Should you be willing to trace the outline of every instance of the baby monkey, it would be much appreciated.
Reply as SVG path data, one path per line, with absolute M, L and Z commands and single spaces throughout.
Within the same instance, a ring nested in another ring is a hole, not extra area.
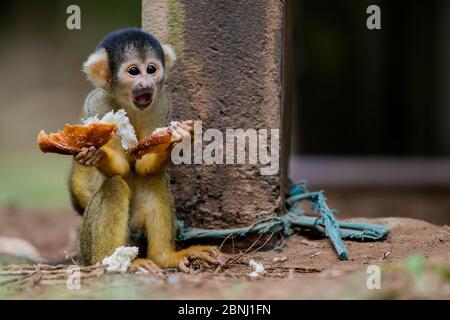
M 80 254 L 84 264 L 97 264 L 105 257 L 112 254 L 117 247 L 139 243 L 141 256 L 132 263 L 131 270 L 142 268 L 152 272 L 159 272 L 161 268 L 178 268 L 188 274 L 190 262 L 199 259 L 211 264 L 223 264 L 216 247 L 206 246 L 193 246 L 180 251 L 175 250 L 175 212 L 166 167 L 170 159 L 170 149 L 163 153 L 148 154 L 138 160 L 134 160 L 125 152 L 118 136 L 114 136 L 107 144 L 98 149 L 94 148 L 84 149 L 74 159 L 69 180 L 70 191 L 73 205 L 83 218 L 79 233 Z M 112 110 L 125 109 L 139 141 L 148 136 L 156 129 L 168 125 L 170 105 L 165 84 L 167 73 L 175 61 L 175 53 L 169 45 L 163 45 L 152 35 L 137 29 L 123 29 L 109 34 L 100 43 L 84 64 L 83 69 L 89 79 L 96 87 L 86 98 L 81 114 L 82 119 L 97 115 L 102 116 Z M 193 130 L 191 122 L 170 125 L 169 130 L 179 143 L 184 139 L 190 139 Z M 141 234 L 140 241 L 136 240 L 135 234 Z

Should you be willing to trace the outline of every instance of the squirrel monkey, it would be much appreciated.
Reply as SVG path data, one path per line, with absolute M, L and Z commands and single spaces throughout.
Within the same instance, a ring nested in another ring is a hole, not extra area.
M 131 159 L 122 148 L 119 137 L 115 136 L 109 143 L 98 149 L 93 148 L 85 149 L 74 157 L 69 183 L 72 202 L 76 210 L 84 216 L 79 232 L 79 242 L 81 258 L 84 264 L 93 264 L 101 262 L 104 257 L 112 254 L 117 247 L 132 244 L 132 235 L 138 233 L 144 234 L 144 256 L 135 260 L 130 269 L 143 268 L 152 272 L 159 272 L 161 268 L 178 268 L 184 272 L 188 272 L 191 261 L 199 259 L 211 264 L 223 264 L 216 247 L 206 246 L 195 246 L 179 251 L 175 250 L 175 213 L 167 174 L 165 169 L 170 157 L 170 150 L 164 153 L 148 154 L 138 160 Z M 109 34 L 102 40 L 84 64 L 83 69 L 89 79 L 96 87 L 86 98 L 81 114 L 82 118 L 101 116 L 112 110 L 125 109 L 139 140 L 148 136 L 157 128 L 167 125 L 170 106 L 165 84 L 168 69 L 174 64 L 175 53 L 169 45 L 163 45 L 152 35 L 138 29 L 123 29 Z M 178 141 L 191 138 L 192 126 L 184 122 L 168 127 L 172 134 Z

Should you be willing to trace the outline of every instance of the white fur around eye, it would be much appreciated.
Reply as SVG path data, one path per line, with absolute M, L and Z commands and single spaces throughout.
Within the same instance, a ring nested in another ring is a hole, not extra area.
M 119 81 L 119 83 L 122 87 L 131 88 L 134 83 L 139 76 L 133 76 L 128 73 L 128 69 L 126 66 L 122 66 L 119 70 L 117 77 Z
M 153 58 L 152 58 L 145 60 L 145 64 L 142 65 L 142 68 L 146 70 L 149 65 L 153 65 L 155 66 L 157 70 L 155 74 L 147 74 L 151 77 L 157 82 L 161 80 L 164 77 L 165 69 L 162 65 L 160 61 Z

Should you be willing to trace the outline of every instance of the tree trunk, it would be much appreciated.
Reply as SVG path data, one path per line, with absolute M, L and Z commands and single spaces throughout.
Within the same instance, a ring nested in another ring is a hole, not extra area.
M 290 118 L 283 108 L 282 80 L 284 1 L 266 0 L 240 0 L 236 1 L 220 0 L 198 1 L 160 0 L 143 0 L 142 15 L 143 29 L 155 35 L 163 43 L 171 43 L 177 55 L 176 65 L 169 74 L 168 85 L 172 103 L 171 119 L 176 120 L 194 119 L 203 121 L 203 129 L 216 128 L 225 133 L 225 128 L 260 129 L 280 129 L 280 169 L 276 175 L 262 176 L 259 169 L 268 166 L 263 164 L 249 165 L 172 165 L 170 170 L 172 188 L 175 199 L 178 217 L 184 219 L 187 225 L 208 228 L 225 228 L 249 225 L 258 219 L 277 213 L 281 207 L 286 184 L 289 137 L 288 126 L 283 124 Z

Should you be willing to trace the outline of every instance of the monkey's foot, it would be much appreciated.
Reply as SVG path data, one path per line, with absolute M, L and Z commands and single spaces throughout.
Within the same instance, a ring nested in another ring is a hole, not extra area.
M 206 246 L 196 245 L 180 251 L 176 253 L 180 257 L 177 265 L 180 271 L 185 273 L 189 273 L 190 269 L 189 267 L 193 261 L 199 260 L 211 265 L 223 265 L 224 261 L 220 258 L 221 252 L 214 246 Z
M 157 275 L 162 275 L 163 272 L 161 268 L 155 263 L 152 260 L 148 259 L 137 259 L 132 262 L 132 263 L 129 269 L 129 270 L 133 272 L 140 271 L 146 273 L 151 273 Z

